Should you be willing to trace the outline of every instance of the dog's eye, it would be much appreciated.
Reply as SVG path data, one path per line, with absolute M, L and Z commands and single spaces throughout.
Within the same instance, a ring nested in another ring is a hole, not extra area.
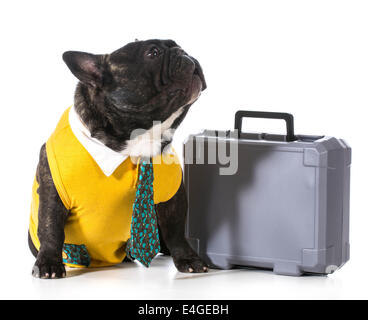
M 158 48 L 156 47 L 152 47 L 154 48 L 151 48 L 149 52 L 148 51 L 147 56 L 153 58 L 158 56 L 160 52 Z

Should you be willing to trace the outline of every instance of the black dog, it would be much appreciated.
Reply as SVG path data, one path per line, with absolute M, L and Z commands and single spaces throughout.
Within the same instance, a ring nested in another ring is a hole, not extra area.
M 96 55 L 80 52 L 65 52 L 63 58 L 70 70 L 80 81 L 76 87 L 74 109 L 93 137 L 115 152 L 124 152 L 134 148 L 135 140 L 131 139 L 132 132 L 137 129 L 149 130 L 153 125 L 153 121 L 164 121 L 170 118 L 168 133 L 178 127 L 186 115 L 191 105 L 199 96 L 201 91 L 205 89 L 206 85 L 202 70 L 197 60 L 190 56 L 172 40 L 150 40 L 133 42 L 110 54 Z M 37 250 L 29 234 L 29 247 L 37 259 L 32 272 L 34 276 L 44 278 L 55 278 L 66 277 L 62 257 L 62 252 L 65 238 L 64 228 L 69 212 L 62 202 L 54 184 L 44 143 L 41 149 L 36 178 L 38 185 L 39 204 L 37 233 L 40 244 L 39 250 Z M 163 253 L 172 255 L 176 268 L 182 272 L 207 272 L 207 267 L 190 247 L 184 237 L 185 219 L 187 208 L 187 202 L 183 181 L 178 191 L 170 200 L 155 205 L 158 218 L 161 248 Z M 160 154 L 172 139 L 172 134 L 165 134 L 165 139 L 160 140 L 160 147 L 148 152 L 150 157 Z

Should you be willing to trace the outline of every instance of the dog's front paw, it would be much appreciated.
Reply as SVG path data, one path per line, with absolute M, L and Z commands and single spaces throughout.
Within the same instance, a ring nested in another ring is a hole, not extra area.
M 66 272 L 63 263 L 45 259 L 37 259 L 36 263 L 35 264 L 32 269 L 32 275 L 37 278 L 46 279 L 51 279 L 62 278 L 66 277 Z
M 178 271 L 186 273 L 201 273 L 208 272 L 208 267 L 199 257 L 195 256 L 191 256 L 189 257 L 179 257 L 173 258 L 174 263 Z

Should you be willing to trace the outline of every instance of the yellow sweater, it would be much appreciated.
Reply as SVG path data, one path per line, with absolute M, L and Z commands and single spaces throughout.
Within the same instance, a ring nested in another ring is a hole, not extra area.
M 69 124 L 69 109 L 66 109 L 55 130 L 46 143 L 46 151 L 53 181 L 64 206 L 70 211 L 65 227 L 65 243 L 80 245 L 84 244 L 91 259 L 90 267 L 101 267 L 121 263 L 125 256 L 125 245 L 130 236 L 132 208 L 135 197 L 138 168 L 129 157 L 117 168 L 111 176 L 106 176 L 94 160 L 74 135 Z M 153 185 L 154 189 L 154 204 L 167 201 L 175 195 L 181 183 L 182 171 L 176 154 L 163 154 L 153 159 L 154 179 Z M 38 184 L 35 178 L 33 186 L 30 225 L 29 230 L 34 246 L 39 250 L 40 244 L 37 234 L 38 218 L 39 196 L 37 192 Z

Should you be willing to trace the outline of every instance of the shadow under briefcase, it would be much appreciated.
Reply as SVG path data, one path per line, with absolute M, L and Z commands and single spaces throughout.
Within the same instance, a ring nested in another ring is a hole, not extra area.
M 295 276 L 305 273 L 330 274 L 349 260 L 349 200 L 351 149 L 344 140 L 326 136 L 294 135 L 292 115 L 286 113 L 238 111 L 235 116 L 235 131 L 206 131 L 199 134 L 189 136 L 184 145 L 184 179 L 189 205 L 186 230 L 186 236 L 193 249 L 212 267 L 226 269 L 242 266 L 272 269 L 274 273 Z M 241 132 L 243 117 L 281 119 L 285 120 L 287 127 L 287 135 Z

